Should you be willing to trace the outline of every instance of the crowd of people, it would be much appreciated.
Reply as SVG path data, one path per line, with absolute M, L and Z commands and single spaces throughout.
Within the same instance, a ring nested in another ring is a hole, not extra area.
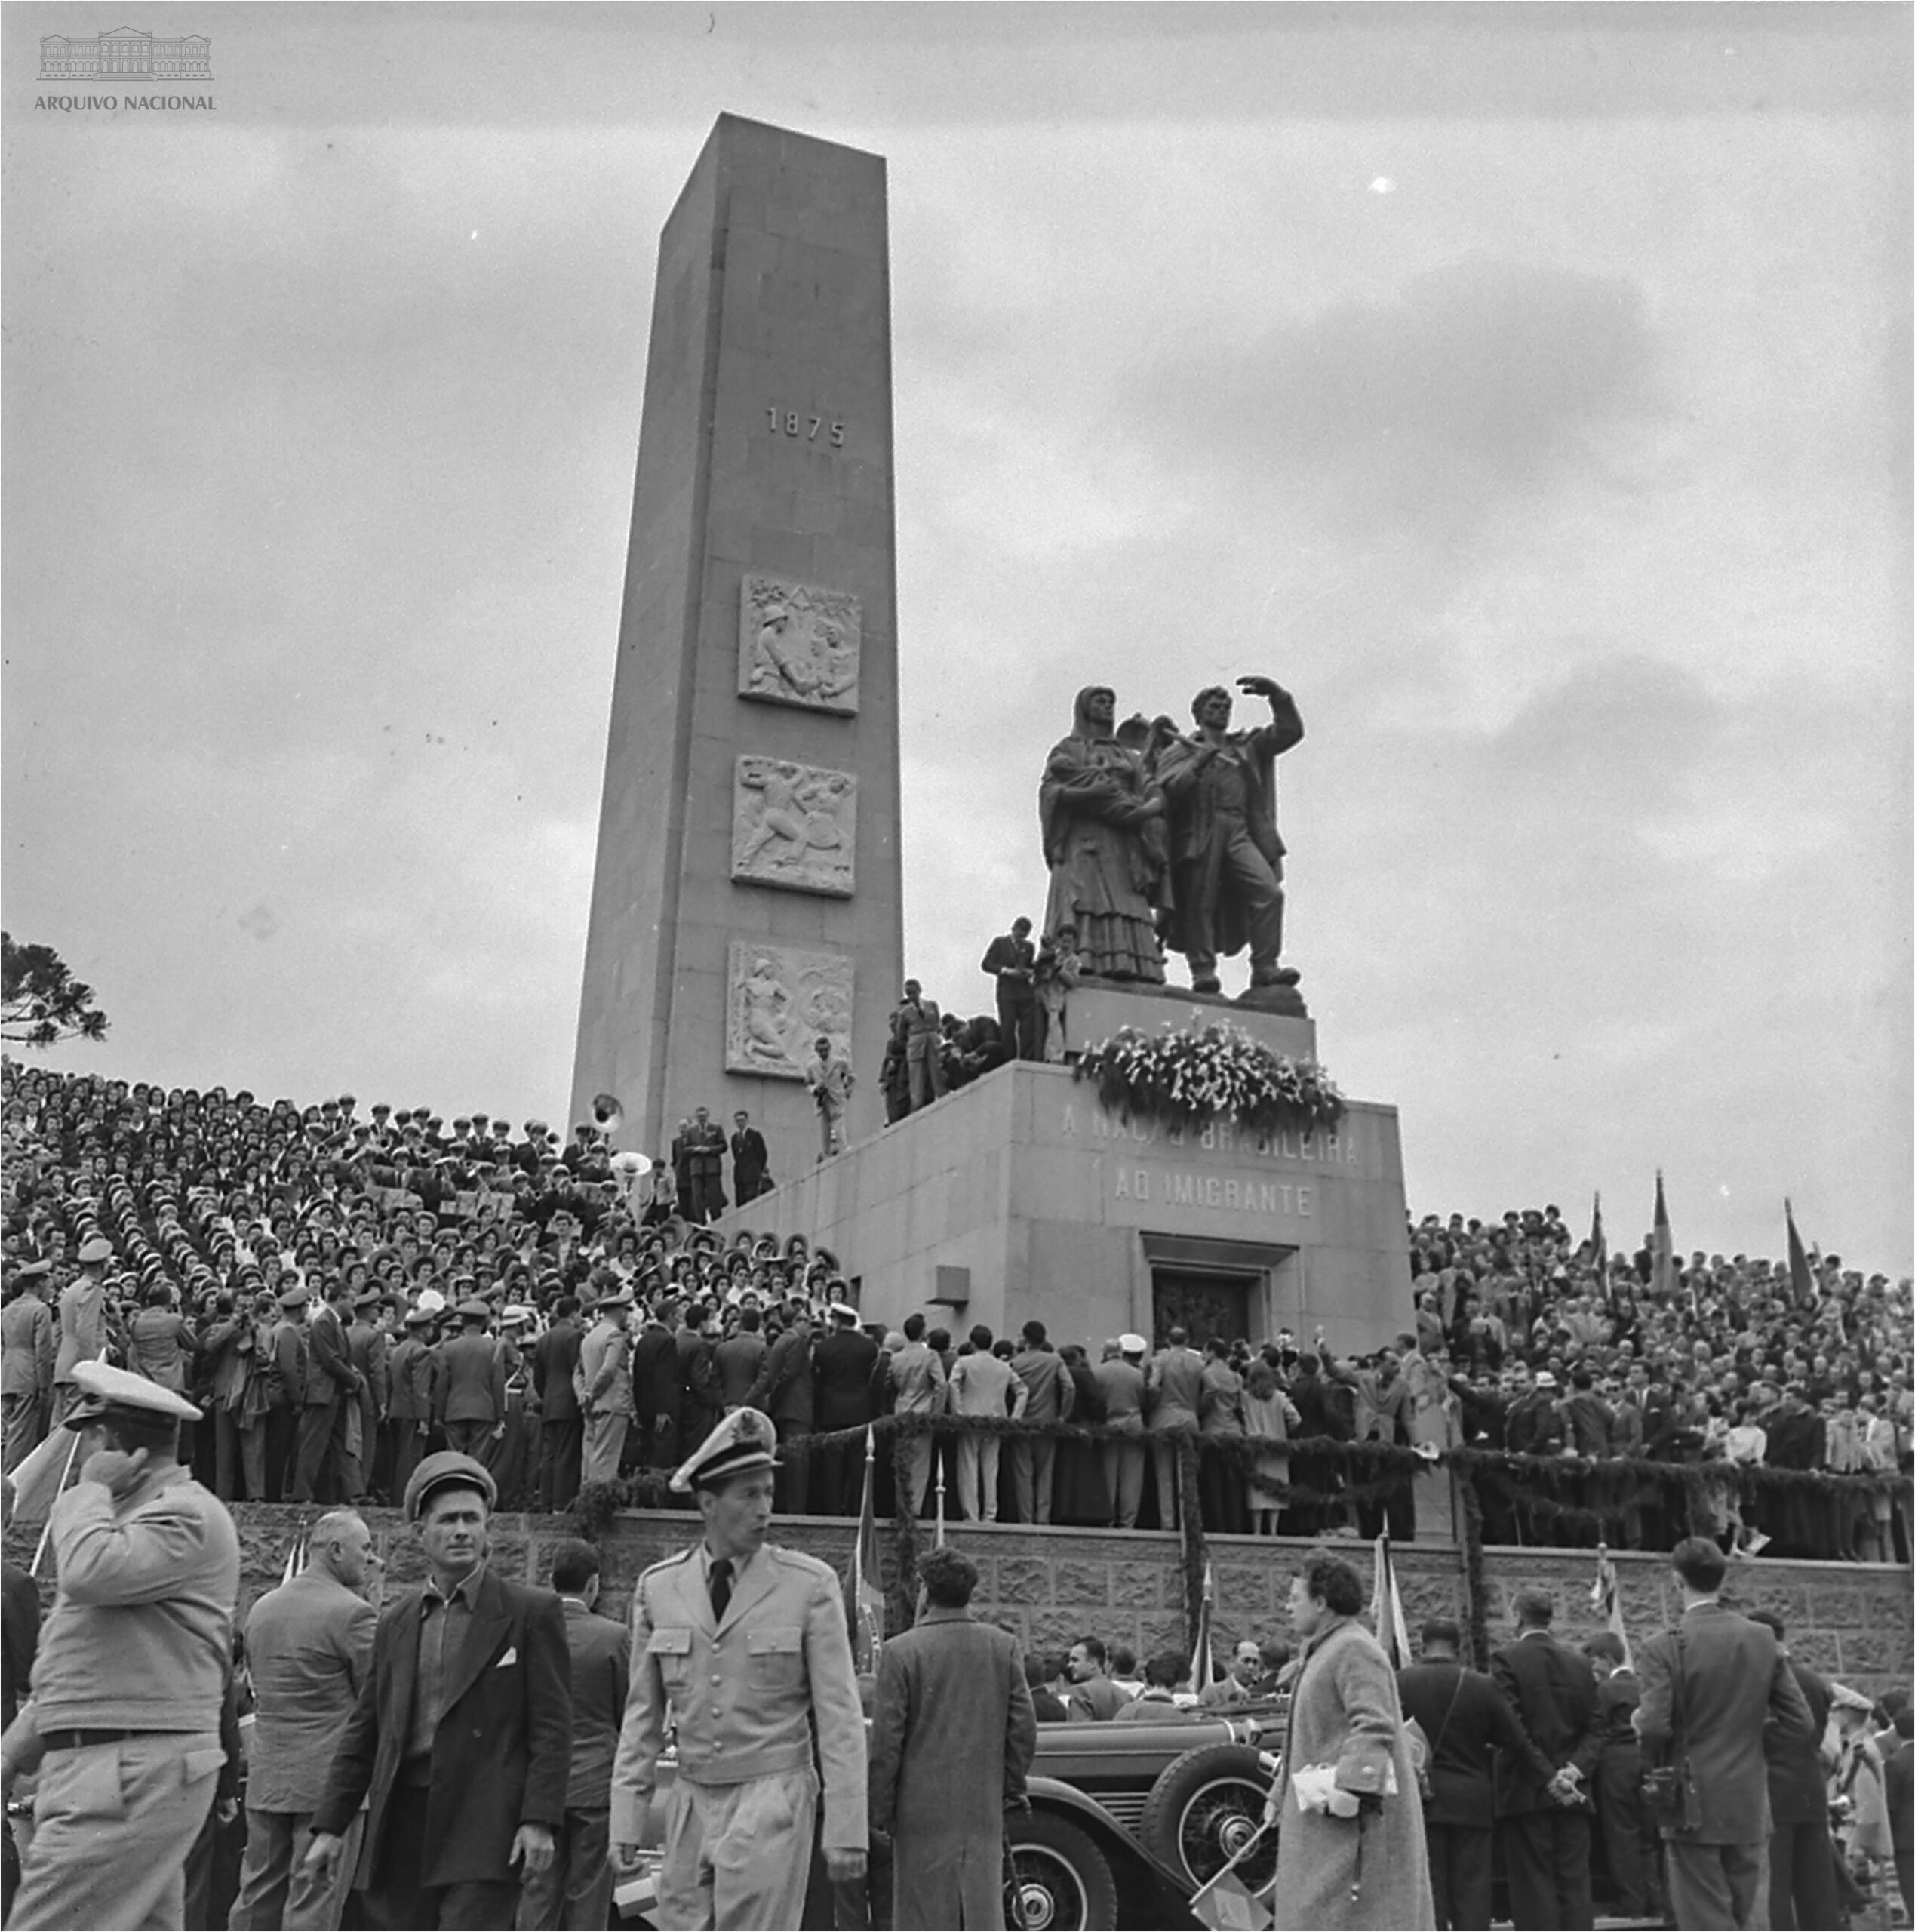
M 1892 1484 L 1867 1494 L 1760 1483 L 1760 1470 L 1909 1472 L 1910 1284 L 1820 1262 L 1803 1289 L 1781 1263 L 1696 1253 L 1658 1295 L 1651 1249 L 1610 1256 L 1572 1235 L 1556 1208 L 1510 1211 L 1496 1223 L 1426 1216 L 1409 1229 L 1415 1326 L 1358 1359 L 1339 1359 L 1323 1337 L 1115 1336 L 1057 1343 L 1034 1317 L 1014 1336 L 950 1330 L 916 1312 L 894 1330 L 865 1321 L 848 1270 L 828 1251 L 704 1225 L 724 1204 L 722 1132 L 701 1108 L 650 1177 L 622 1171 L 601 1129 L 440 1116 L 340 1097 L 310 1106 L 62 1075 L 7 1063 L 0 1074 L 0 1151 L 5 1158 L 0 1411 L 9 1469 L 57 1421 L 75 1362 L 104 1355 L 195 1401 L 207 1420 L 188 1433 L 187 1460 L 221 1499 L 323 1503 L 397 1499 L 422 1457 L 450 1447 L 484 1460 L 507 1508 L 565 1509 L 585 1481 L 665 1472 L 726 1412 L 748 1405 L 770 1414 L 788 1452 L 778 1501 L 787 1513 L 855 1514 L 862 1499 L 862 1454 L 842 1436 L 884 1415 L 998 1419 L 1008 1429 L 914 1438 L 901 1476 L 914 1509 L 963 1519 L 1151 1527 L 1178 1522 L 1179 1444 L 1199 1446 L 1202 1519 L 1216 1534 L 1450 1535 L 1455 1514 L 1449 1469 L 1379 1471 L 1326 1444 L 1498 1451 L 1548 1460 L 1477 1486 L 1488 1541 L 1667 1548 L 1692 1529 L 1775 1555 L 1908 1561 L 1908 1510 Z M 730 1141 L 735 1192 L 749 1200 L 767 1173 L 763 1141 L 741 1114 Z M 888 1457 L 880 1460 L 881 1510 L 900 1507 Z
M 1842 1927 L 1875 1921 L 1890 1871 L 1908 1903 L 1915 1724 L 1905 1689 L 1875 1704 L 1790 1657 L 1781 1620 L 1723 1600 L 1731 1559 L 1708 1539 L 1684 1538 L 1670 1559 L 1680 1617 L 1632 1656 L 1619 1628 L 1573 1647 L 1556 1636 L 1549 1592 L 1520 1588 L 1511 1632 L 1481 1672 L 1464 1667 L 1457 1625 L 1431 1619 L 1412 1663 L 1348 1557 L 1325 1546 L 1297 1558 L 1288 1596 L 1290 1644 L 1239 1638 L 1221 1675 L 1201 1653 L 1135 1659 L 1086 1634 L 1062 1657 L 1019 1657 L 1011 1637 L 971 1613 L 978 1567 L 956 1543 L 921 1555 L 917 1618 L 861 1663 L 851 1644 L 841 1580 L 824 1563 L 770 1541 L 778 1439 L 770 1417 L 745 1407 L 721 1419 L 671 1478 L 694 1510 L 686 1546 L 640 1576 L 627 1624 L 598 1616 L 599 1552 L 587 1541 L 561 1543 L 539 1586 L 510 1582 L 488 1562 L 497 1485 L 477 1458 L 446 1449 L 413 1469 L 402 1499 L 426 1580 L 372 1610 L 378 1559 L 364 1518 L 338 1508 L 312 1524 L 303 1566 L 241 1611 L 240 1542 L 227 1511 L 178 1461 L 193 1404 L 140 1374 L 91 1360 L 78 1364 L 67 1415 L 80 1466 L 48 1522 L 56 1589 L 42 1629 L 33 1587 L 9 1566 L 2 1783 L 34 1795 L 23 1850 L 5 1832 L 8 1925 L 284 1927 L 603 1927 L 618 1875 L 644 1878 L 645 1915 L 664 1927 L 1002 1925 L 1007 1817 L 1025 1807 L 1040 1724 L 1155 1723 L 1250 1707 L 1271 1724 L 1274 1851 L 1237 1881 L 1242 1906 L 1210 1920 L 1279 1927 L 1489 1927 L 1498 1865 L 1515 1932 L 1593 1927 L 1592 1849 L 1600 1835 L 1621 1914 L 1680 1927 Z

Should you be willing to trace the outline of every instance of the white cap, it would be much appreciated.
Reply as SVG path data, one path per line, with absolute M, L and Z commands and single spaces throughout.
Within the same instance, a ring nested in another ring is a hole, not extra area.
M 65 1426 L 77 1429 L 109 1409 L 137 1411 L 179 1420 L 200 1420 L 201 1411 L 181 1396 L 138 1374 L 99 1361 L 82 1360 L 72 1365 L 71 1380 L 80 1392 L 80 1398 L 66 1417 Z
M 1126 1332 L 1118 1337 L 1118 1346 L 1124 1355 L 1142 1355 L 1148 1352 L 1148 1344 L 1145 1337 L 1133 1332 Z

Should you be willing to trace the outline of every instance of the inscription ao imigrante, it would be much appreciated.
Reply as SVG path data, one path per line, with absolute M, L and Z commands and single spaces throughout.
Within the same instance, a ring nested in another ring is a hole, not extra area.
M 1114 1153 L 1143 1146 L 1227 1155 L 1236 1159 L 1311 1164 L 1312 1167 L 1360 1164 L 1360 1155 L 1353 1123 L 1345 1122 L 1342 1130 L 1262 1131 L 1216 1120 L 1197 1130 L 1139 1121 L 1127 1121 L 1099 1109 L 1087 1110 L 1087 1121 L 1080 1126 L 1075 1106 L 1065 1105 L 1060 1124 L 1064 1138 L 1108 1145 Z M 1278 1180 L 1252 1174 L 1221 1174 L 1166 1167 L 1155 1170 L 1117 1163 L 1113 1166 L 1112 1198 L 1236 1211 L 1311 1217 L 1315 1212 L 1315 1189 L 1299 1181 Z

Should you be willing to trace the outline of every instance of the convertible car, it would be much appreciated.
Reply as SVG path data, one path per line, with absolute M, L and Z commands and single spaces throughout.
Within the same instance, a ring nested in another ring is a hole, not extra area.
M 1043 1724 L 1028 1784 L 1029 1809 L 1007 1817 L 1007 1923 L 1035 1932 L 1077 1932 L 1078 1928 L 1192 1926 L 1188 1901 L 1256 1832 L 1271 1780 L 1268 1753 L 1280 1736 L 1285 1714 L 1280 1700 L 1243 1703 L 1216 1713 L 1188 1711 L 1173 1721 Z M 623 1924 L 647 1926 L 653 1889 L 651 1865 L 619 1885 L 616 1900 Z M 1253 1892 L 1268 1882 L 1275 1863 L 1274 1837 L 1267 1837 L 1237 1872 Z M 828 1928 L 833 1923 L 831 1892 L 819 1860 L 807 1901 L 805 1924 Z M 887 1898 L 888 1864 L 881 1847 L 875 1848 L 871 1882 Z

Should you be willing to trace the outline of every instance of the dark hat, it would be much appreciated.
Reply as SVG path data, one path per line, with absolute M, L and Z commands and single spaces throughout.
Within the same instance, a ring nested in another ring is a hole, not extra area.
M 456 1312 L 462 1320 L 475 1320 L 490 1321 L 493 1311 L 486 1302 L 473 1297 L 458 1302 Z
M 408 1521 L 416 1521 L 426 1502 L 438 1490 L 451 1486 L 478 1489 L 486 1498 L 488 1510 L 496 1506 L 497 1487 L 491 1473 L 477 1460 L 455 1451 L 443 1451 L 425 1457 L 417 1466 L 406 1486 L 403 1499 L 403 1513 Z

